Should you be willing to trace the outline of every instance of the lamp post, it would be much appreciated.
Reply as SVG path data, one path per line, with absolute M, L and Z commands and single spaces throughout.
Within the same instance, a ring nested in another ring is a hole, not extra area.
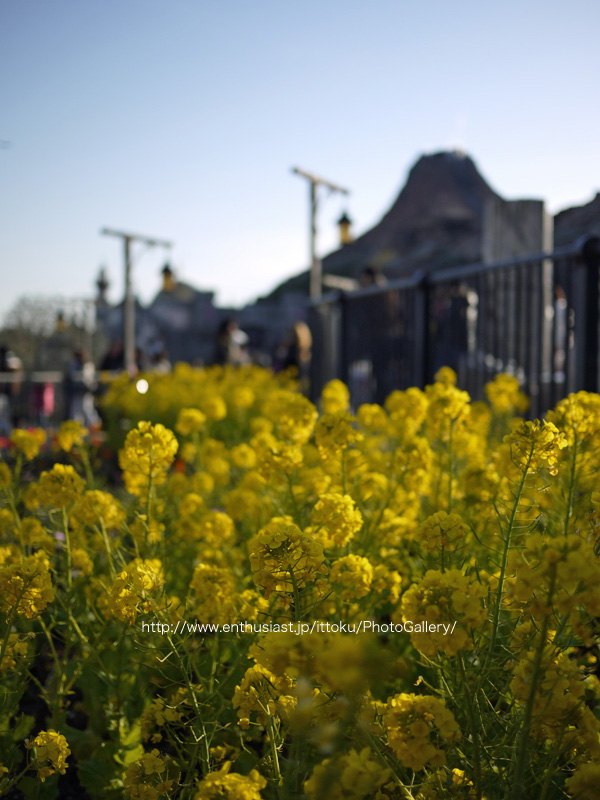
M 298 168 L 294 167 L 292 172 L 308 180 L 310 185 L 309 188 L 310 192 L 309 196 L 310 208 L 310 232 L 309 236 L 310 246 L 310 298 L 314 300 L 319 298 L 322 293 L 322 274 L 321 263 L 316 253 L 316 242 L 317 230 L 316 223 L 318 192 L 318 187 L 322 185 L 329 189 L 332 192 L 336 192 L 347 195 L 351 192 L 348 190 L 322 178 Z
M 135 300 L 132 288 L 131 275 L 132 264 L 131 259 L 131 242 L 140 242 L 150 247 L 156 246 L 171 248 L 172 244 L 168 241 L 153 239 L 143 236 L 105 228 L 101 230 L 101 234 L 119 237 L 123 240 L 124 251 L 125 290 L 123 323 L 124 363 L 125 368 L 132 376 L 135 372 Z

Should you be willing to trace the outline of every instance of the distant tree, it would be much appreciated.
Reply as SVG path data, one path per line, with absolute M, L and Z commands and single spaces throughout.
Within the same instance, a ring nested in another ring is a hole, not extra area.
M 0 342 L 14 352 L 22 361 L 26 369 L 39 368 L 57 369 L 64 366 L 63 361 L 74 347 L 83 347 L 89 350 L 93 333 L 93 319 L 90 319 L 89 303 L 68 298 L 36 296 L 23 296 L 18 299 L 13 307 L 5 314 L 0 334 Z
M 55 331 L 59 313 L 64 314 L 64 299 L 56 297 L 23 296 L 18 299 L 14 305 L 5 315 L 3 325 L 3 330 L 24 330 L 34 336 L 47 336 Z

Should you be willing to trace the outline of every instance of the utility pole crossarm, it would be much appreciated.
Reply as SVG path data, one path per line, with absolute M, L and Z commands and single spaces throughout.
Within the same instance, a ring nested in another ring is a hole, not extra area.
M 123 232 L 108 228 L 104 228 L 100 231 L 102 235 L 107 235 L 114 236 L 131 241 L 138 241 L 149 246 L 158 246 L 166 248 L 172 248 L 172 243 L 165 240 L 156 239 L 136 234 Z
M 346 195 L 350 194 L 350 190 L 349 190 L 320 177 L 296 167 L 292 168 L 292 173 L 296 174 L 307 179 L 312 183 L 318 185 L 322 185 L 328 188 L 332 191 L 341 193 Z
M 317 215 L 317 190 L 319 186 L 323 186 L 329 189 L 330 192 L 336 192 L 347 195 L 351 192 L 347 189 L 306 171 L 294 167 L 291 172 L 308 180 L 309 184 L 310 234 L 310 286 L 309 290 L 311 299 L 318 299 L 322 293 L 322 270 L 321 263 L 317 255 L 316 241 L 317 233 L 316 219 Z
M 136 370 L 135 347 L 135 302 L 131 278 L 132 261 L 131 254 L 131 244 L 137 242 L 152 247 L 157 246 L 169 249 L 173 246 L 171 242 L 103 227 L 100 234 L 118 237 L 123 241 L 124 254 L 125 289 L 123 322 L 124 364 L 125 368 L 132 376 Z

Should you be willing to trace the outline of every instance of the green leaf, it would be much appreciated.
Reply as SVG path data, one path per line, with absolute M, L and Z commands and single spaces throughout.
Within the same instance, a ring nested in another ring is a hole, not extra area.
M 58 797 L 58 775 L 54 774 L 48 778 L 43 782 L 36 778 L 28 776 L 23 777 L 16 786 L 20 789 L 28 800 L 56 800 Z
M 30 715 L 21 714 L 18 719 L 18 720 L 14 725 L 12 731 L 12 737 L 13 741 L 18 742 L 23 741 L 31 731 L 35 721 L 34 717 Z
M 112 791 L 117 791 L 116 787 L 117 785 L 119 794 L 114 796 L 122 797 L 122 782 L 114 777 L 114 765 L 107 763 L 106 759 L 100 757 L 86 760 L 79 762 L 77 769 L 81 785 L 86 789 L 91 798 L 95 798 L 102 799 L 110 797 Z
M 115 754 L 114 759 L 120 764 L 126 767 L 143 756 L 144 749 L 141 743 L 141 727 L 139 722 L 130 726 L 126 718 L 122 717 L 119 723 L 120 744 L 119 753 Z

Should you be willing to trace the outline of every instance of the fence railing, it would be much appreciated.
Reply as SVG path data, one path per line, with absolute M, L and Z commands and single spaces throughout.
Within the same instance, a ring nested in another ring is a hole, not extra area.
M 500 371 L 515 375 L 531 399 L 531 414 L 538 416 L 567 394 L 577 390 L 599 391 L 599 297 L 600 237 L 591 237 L 568 248 L 488 265 L 479 264 L 441 270 L 351 292 L 329 292 L 310 306 L 310 323 L 313 335 L 312 391 L 316 397 L 326 381 L 338 377 L 349 385 L 354 406 L 367 402 L 382 402 L 392 390 L 426 385 L 441 366 L 448 365 L 457 371 L 460 385 L 475 399 L 483 399 L 483 386 Z

